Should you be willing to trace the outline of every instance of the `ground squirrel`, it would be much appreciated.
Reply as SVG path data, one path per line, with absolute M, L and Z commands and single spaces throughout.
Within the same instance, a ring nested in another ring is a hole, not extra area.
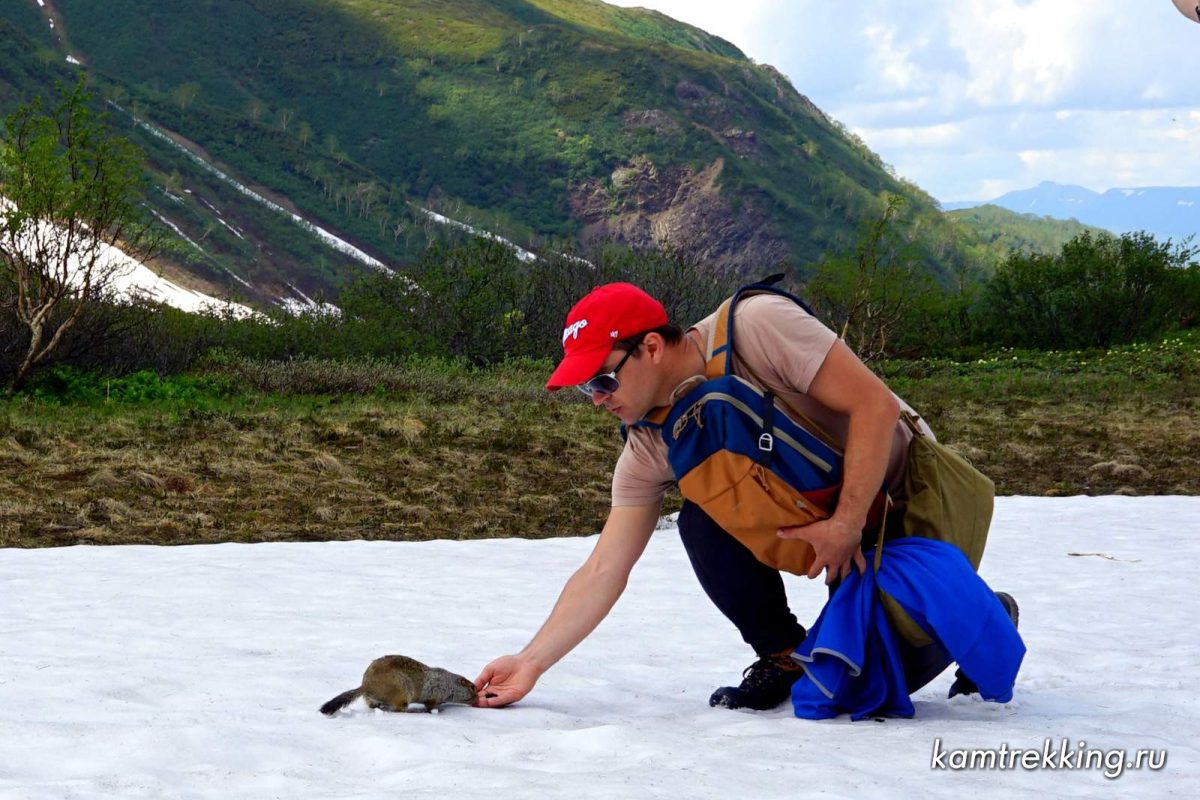
M 465 678 L 443 669 L 428 667 L 422 663 L 406 656 L 390 655 L 375 659 L 366 670 L 360 687 L 343 693 L 324 704 L 319 710 L 330 717 L 362 695 L 368 707 L 401 712 L 408 711 L 410 704 L 422 704 L 425 711 L 431 711 L 442 703 L 474 704 L 476 697 L 475 685 Z

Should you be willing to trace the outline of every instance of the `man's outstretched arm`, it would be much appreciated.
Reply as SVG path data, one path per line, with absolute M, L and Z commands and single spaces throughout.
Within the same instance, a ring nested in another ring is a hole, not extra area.
M 590 556 L 568 581 L 546 622 L 526 647 L 516 654 L 498 658 L 486 666 L 475 682 L 479 697 L 477 704 L 482 707 L 500 707 L 516 702 L 528 693 L 541 675 L 587 637 L 609 612 L 623 591 L 633 566 L 641 556 L 655 528 L 660 506 L 612 507 L 603 530 Z

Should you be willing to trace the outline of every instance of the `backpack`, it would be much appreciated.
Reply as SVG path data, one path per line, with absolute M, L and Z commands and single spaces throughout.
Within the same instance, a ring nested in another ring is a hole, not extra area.
M 800 539 L 781 539 L 775 534 L 779 528 L 805 525 L 829 517 L 836 506 L 842 480 L 842 453 L 827 435 L 808 419 L 796 420 L 799 412 L 755 383 L 733 373 L 733 311 L 740 299 L 756 294 L 771 293 L 786 297 L 813 313 L 799 298 L 772 286 L 782 275 L 743 287 L 722 304 L 709 337 L 705 376 L 670 406 L 649 415 L 637 425 L 659 428 L 668 449 L 668 459 L 683 497 L 700 506 L 711 519 L 745 545 L 764 564 L 799 575 L 807 574 L 815 555 L 810 544 Z M 877 527 L 883 520 L 887 498 L 882 487 L 871 507 L 867 527 Z
M 732 373 L 734 349 L 733 314 L 739 299 L 766 292 L 786 297 L 813 314 L 804 301 L 774 286 L 783 276 L 779 275 L 742 287 L 723 303 L 710 333 L 705 373 L 668 407 L 653 412 L 637 425 L 660 428 L 680 492 L 770 567 L 800 575 L 807 574 L 814 558 L 813 547 L 803 540 L 778 538 L 778 528 L 801 526 L 829 517 L 835 509 L 842 480 L 842 451 L 817 424 L 756 383 Z M 872 504 L 864 531 L 879 531 L 876 568 L 882 555 L 884 536 L 906 535 L 945 540 L 957 546 L 977 571 L 991 521 L 994 484 L 957 454 L 924 434 L 914 416 L 904 411 L 903 420 L 913 432 L 903 479 L 906 501 L 903 531 L 883 531 L 891 499 L 882 486 Z M 883 604 L 897 632 L 917 647 L 933 641 L 888 595 L 881 593 Z

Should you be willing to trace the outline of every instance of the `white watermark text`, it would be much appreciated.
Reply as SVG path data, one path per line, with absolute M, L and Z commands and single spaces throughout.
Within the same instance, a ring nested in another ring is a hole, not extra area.
M 1140 749 L 1130 752 L 1123 749 L 1107 749 L 1088 748 L 1086 741 L 1080 740 L 1073 745 L 1066 737 L 1057 743 L 1051 738 L 1046 738 L 1041 748 L 1013 748 L 1005 743 L 996 748 L 947 749 L 940 738 L 935 738 L 930 769 L 951 771 L 982 770 L 1101 770 L 1105 778 L 1118 779 L 1128 770 L 1162 770 L 1167 764 L 1167 750 Z

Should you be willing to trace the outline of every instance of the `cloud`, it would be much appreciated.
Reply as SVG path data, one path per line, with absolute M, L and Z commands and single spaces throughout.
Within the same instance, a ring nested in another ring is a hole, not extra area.
M 963 125 L 958 123 L 943 123 L 925 126 L 884 128 L 876 130 L 859 128 L 850 129 L 862 138 L 876 143 L 879 147 L 887 149 L 899 147 L 921 147 L 933 149 L 942 149 L 962 141 L 963 133 Z
M 620 4 L 653 7 L 732 41 L 752 58 L 778 67 L 804 95 L 855 132 L 899 172 L 941 199 L 988 199 L 999 185 L 1018 189 L 1048 179 L 1102 190 L 1117 185 L 1200 185 L 1200 130 L 1200 77 L 1196 73 L 1200 28 L 1180 15 L 1169 0 L 1090 0 L 864 0 L 854 3 L 830 3 L 825 0 L 742 0 L 736 4 L 706 0 L 619 0 Z
M 1095 110 L 1064 112 L 1058 111 L 1026 112 L 1010 117 L 1006 125 L 998 128 L 990 119 L 964 120 L 960 137 L 941 145 L 895 144 L 883 137 L 883 151 L 894 147 L 900 155 L 893 162 L 900 175 L 939 175 L 940 199 L 992 199 L 1005 191 L 1032 186 L 1045 180 L 1084 186 L 1097 192 L 1116 187 L 1164 185 L 1200 185 L 1200 160 L 1192 155 L 1200 138 L 1200 114 L 1193 116 L 1185 109 L 1121 111 Z
M 951 42 L 963 52 L 967 62 L 962 100 L 981 108 L 996 106 L 1051 106 L 1076 82 L 1080 53 L 1088 38 L 1087 27 L 1092 19 L 1086 5 L 1055 0 L 1039 0 L 1026 4 L 993 0 L 967 0 L 957 5 L 955 12 L 946 15 L 947 34 Z
M 911 49 L 897 43 L 897 32 L 895 28 L 873 25 L 865 29 L 864 34 L 866 38 L 874 47 L 872 55 L 875 66 L 874 72 L 878 80 L 878 85 L 906 93 L 920 76 L 920 71 L 910 59 Z

